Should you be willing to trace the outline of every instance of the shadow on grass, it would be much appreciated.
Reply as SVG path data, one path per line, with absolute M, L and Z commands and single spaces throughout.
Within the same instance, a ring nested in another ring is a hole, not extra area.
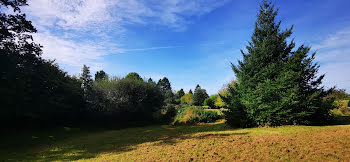
M 350 117 L 349 115 L 345 116 L 337 115 L 336 114 L 335 119 L 331 124 L 332 125 L 349 125 L 350 123 Z
M 102 153 L 118 153 L 127 152 L 137 148 L 137 145 L 148 142 L 159 142 L 165 145 L 174 144 L 181 140 L 194 138 L 201 139 L 211 136 L 212 137 L 219 137 L 235 135 L 244 135 L 248 133 L 225 133 L 221 134 L 213 133 L 228 130 L 233 130 L 222 122 L 221 123 L 186 126 L 179 126 L 157 125 L 116 130 L 114 129 L 72 129 L 68 130 L 64 129 L 41 133 L 40 135 L 20 134 L 15 135 L 12 137 L 8 137 L 7 148 L 1 146 L 0 161 L 4 160 L 7 161 L 13 160 L 14 161 L 30 160 L 41 161 L 52 161 L 56 160 L 63 161 L 68 161 L 93 158 Z M 31 140 L 29 145 L 16 145 L 16 141 L 11 141 L 11 140 L 21 139 L 22 141 Z M 203 133 L 208 132 L 205 134 L 193 135 L 197 133 Z M 11 145 L 12 142 L 15 145 Z

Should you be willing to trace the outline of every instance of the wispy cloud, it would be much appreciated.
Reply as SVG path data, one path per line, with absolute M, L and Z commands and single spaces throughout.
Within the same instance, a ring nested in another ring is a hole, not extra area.
M 183 46 L 165 46 L 161 47 L 161 46 L 159 47 L 154 47 L 142 48 L 128 49 L 123 49 L 123 53 L 125 52 L 140 51 L 147 51 L 152 50 L 167 49 L 181 47 Z
M 350 45 L 349 47 L 350 41 L 350 28 L 346 28 L 326 37 L 323 41 L 313 46 L 312 48 L 317 51 L 316 60 L 321 63 L 320 73 L 325 73 L 326 75 L 324 82 L 325 85 L 329 87 L 336 86 L 339 88 L 343 88 L 350 92 L 350 75 L 348 75 L 350 72 Z

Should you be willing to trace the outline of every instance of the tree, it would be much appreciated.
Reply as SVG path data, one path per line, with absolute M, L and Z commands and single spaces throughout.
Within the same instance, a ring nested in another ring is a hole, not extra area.
M 157 84 L 163 92 L 164 94 L 168 91 L 171 91 L 172 90 L 171 85 L 167 77 L 163 77 L 163 78 L 159 80 Z
M 143 80 L 139 74 L 135 72 L 132 72 L 128 74 L 125 76 L 125 79 L 129 79 L 134 80 L 143 81 Z
M 149 78 L 147 82 L 149 83 L 156 84 L 153 80 L 152 78 Z
M 177 91 L 176 96 L 178 98 L 180 98 L 185 95 L 184 90 L 183 89 L 179 89 L 181 90 Z
M 335 89 L 331 91 L 331 93 L 326 97 L 329 98 L 333 98 L 337 100 L 343 100 L 349 98 L 350 98 L 350 96 L 347 92 L 346 94 L 346 90 L 344 89 Z
M 180 89 L 180 90 L 176 92 L 175 96 L 175 100 L 176 104 L 182 103 L 181 102 L 181 97 L 185 95 L 185 93 L 183 89 Z
M 231 65 L 238 81 L 235 87 L 229 90 L 230 96 L 226 102 L 229 106 L 232 116 L 228 118 L 228 123 L 238 123 L 242 126 L 253 126 L 297 124 L 310 124 L 328 121 L 331 117 L 329 111 L 332 107 L 333 100 L 323 99 L 329 92 L 329 90 L 325 90 L 321 85 L 324 75 L 316 76 L 320 65 L 313 63 L 315 52 L 308 57 L 310 48 L 303 45 L 293 51 L 295 44 L 293 39 L 289 44 L 286 39 L 291 36 L 293 27 L 283 31 L 279 30 L 281 22 L 274 21 L 279 10 L 274 10 L 274 6 L 271 2 L 263 1 L 260 8 L 255 25 L 255 29 L 248 46 L 246 47 L 247 53 L 242 50 L 243 60 L 238 62 L 238 65 Z
M 34 26 L 26 19 L 26 15 L 22 13 L 20 8 L 27 5 L 26 0 L 1 0 L 0 3 L 0 57 L 0 96 L 1 94 L 0 102 L 2 103 L 0 111 L 0 120 L 5 121 L 6 125 L 16 123 L 22 124 L 32 123 L 27 121 L 40 121 L 40 124 L 45 123 L 51 123 L 60 120 L 77 119 L 84 106 L 79 80 L 72 78 L 60 69 L 53 61 L 41 59 L 42 50 L 40 45 L 35 43 L 31 34 L 36 32 Z M 4 8 L 8 8 L 10 10 L 5 12 Z
M 188 93 L 193 94 L 192 90 L 190 89 Z
M 181 97 L 181 104 L 185 104 L 192 105 L 192 99 L 193 95 L 190 93 L 189 93 L 185 94 L 185 95 Z
M 216 95 L 211 95 L 209 98 L 205 99 L 203 104 L 206 106 L 208 106 L 213 109 L 221 107 L 223 107 L 223 105 L 221 104 L 223 104 L 219 95 L 215 94 Z
M 82 88 L 84 92 L 84 97 L 88 103 L 90 101 L 92 96 L 91 95 L 91 94 L 93 83 L 92 77 L 90 73 L 89 67 L 85 65 L 83 65 L 82 73 L 80 78 L 82 82 L 81 85 Z
M 100 114 L 103 114 L 103 118 L 107 118 L 110 117 L 115 120 L 126 120 L 131 121 L 149 119 L 152 117 L 152 113 L 160 109 L 163 105 L 164 97 L 159 87 L 154 84 L 143 81 L 132 79 L 120 79 L 111 77 L 112 79 L 101 82 L 95 82 L 93 88 L 96 95 L 93 102 L 93 108 L 94 112 L 100 112 Z
M 157 84 L 158 88 L 159 87 L 163 93 L 165 97 L 165 103 L 168 104 L 174 104 L 176 103 L 175 98 L 175 96 L 173 92 L 172 91 L 171 85 L 168 79 L 169 78 L 163 77 L 165 78 L 160 79 Z
M 98 71 L 95 73 L 95 81 L 101 81 L 106 79 L 107 78 L 108 78 L 107 74 L 102 70 Z
M 197 85 L 194 92 L 193 97 L 193 104 L 197 106 L 199 106 L 203 105 L 205 99 L 209 97 L 208 94 L 207 94 L 205 89 L 201 89 L 201 88 L 197 83 Z

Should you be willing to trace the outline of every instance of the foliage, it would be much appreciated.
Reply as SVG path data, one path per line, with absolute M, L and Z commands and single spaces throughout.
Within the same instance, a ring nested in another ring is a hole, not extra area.
M 169 124 L 169 123 L 173 122 L 175 117 L 177 113 L 176 106 L 177 108 L 177 106 L 173 104 L 169 104 L 165 106 L 161 109 L 153 113 L 153 118 L 157 121 L 161 123 Z
M 114 78 L 108 80 L 97 82 L 95 82 L 93 87 L 94 95 L 94 99 L 92 108 L 93 112 L 101 112 L 105 114 L 109 114 L 113 116 L 117 116 L 121 119 L 135 120 L 148 119 L 152 117 L 152 113 L 160 109 L 163 105 L 164 97 L 159 87 L 151 83 L 146 82 L 142 80 L 136 79 L 132 77 L 126 77 L 122 79 Z
M 258 14 L 254 32 L 251 40 L 246 48 L 248 52 L 246 53 L 242 51 L 243 60 L 238 62 L 238 65 L 232 65 L 233 70 L 239 83 L 236 88 L 231 88 L 230 95 L 231 96 L 228 102 L 231 117 L 228 117 L 228 123 L 235 123 L 237 120 L 240 126 L 252 126 L 300 124 L 318 124 L 326 122 L 331 119 L 330 111 L 333 107 L 333 99 L 323 99 L 328 95 L 329 91 L 324 89 L 321 85 L 324 75 L 316 76 L 320 65 L 312 63 L 315 57 L 315 52 L 309 56 L 310 47 L 301 46 L 294 51 L 295 44 L 293 40 L 288 44 L 286 39 L 292 35 L 292 27 L 282 32 L 280 29 L 281 22 L 274 22 L 277 12 L 271 3 L 263 1 Z M 234 122 L 229 121 L 234 120 Z
M 108 75 L 102 70 L 98 71 L 95 73 L 95 81 L 99 81 L 103 80 L 108 79 Z
M 163 77 L 165 78 L 160 79 L 157 84 L 165 95 L 166 91 L 167 92 L 172 90 L 171 85 L 167 77 Z
M 91 75 L 90 72 L 89 67 L 85 65 L 83 65 L 82 72 L 80 79 L 82 81 L 81 86 L 82 90 L 83 88 L 84 94 L 84 99 L 89 103 L 91 103 L 92 93 L 93 80 Z
M 174 93 L 171 91 L 166 91 L 165 94 L 165 98 L 164 102 L 167 104 L 176 104 L 176 99 Z
M 27 5 L 25 0 L 18 0 L 14 1 L 4 0 L 0 0 L 0 26 L 1 30 L 0 35 L 0 102 L 2 103 L 0 112 L 2 123 L 8 125 L 17 123 L 23 125 L 36 121 L 43 124 L 61 121 L 74 120 L 78 118 L 84 108 L 82 93 L 79 80 L 72 78 L 64 72 L 52 61 L 48 61 L 41 58 L 41 46 L 33 41 L 32 35 L 36 30 L 30 21 L 26 20 L 26 15 L 22 13 L 20 7 Z M 10 11 L 6 13 L 4 8 L 8 8 Z
M 175 102 L 176 104 L 180 104 L 181 102 L 181 96 L 182 98 L 185 94 L 184 90 L 183 89 L 179 89 L 181 90 L 177 91 L 174 97 L 175 97 Z
M 172 91 L 171 85 L 167 77 L 163 77 L 165 78 L 160 79 L 157 84 L 157 85 L 161 90 L 164 96 L 165 96 L 165 101 L 163 101 L 167 104 L 174 104 L 176 103 L 176 99 L 174 93 Z
M 333 98 L 337 100 L 339 100 L 350 99 L 350 94 L 346 93 L 346 90 L 344 89 L 333 89 L 330 93 L 326 98 Z
M 128 74 L 125 76 L 125 79 L 137 80 L 138 81 L 143 81 L 143 80 L 139 74 L 135 72 L 132 72 Z
M 336 115 L 341 116 L 350 116 L 350 109 L 348 107 L 349 100 L 338 100 L 334 103 L 336 104 L 336 109 L 333 109 L 332 112 L 333 113 Z
M 182 98 L 181 96 L 181 104 L 183 104 L 192 105 L 192 101 L 193 95 L 190 93 L 185 94 Z
M 216 108 L 222 108 L 226 107 L 226 104 L 225 103 L 220 96 L 219 94 L 217 98 L 216 99 L 216 100 L 214 104 Z
M 202 122 L 206 123 L 213 122 L 221 118 L 221 116 L 216 111 L 212 111 L 204 110 L 203 108 L 195 106 L 183 106 L 182 108 L 178 109 L 178 113 L 175 120 L 173 124 L 191 124 L 195 123 Z
M 203 105 L 205 99 L 209 97 L 208 94 L 207 94 L 205 89 L 200 89 L 202 88 L 198 85 L 197 85 L 194 92 L 193 97 L 193 104 L 197 106 L 199 106 Z
M 207 106 L 208 106 L 213 109 L 216 109 L 225 107 L 225 104 L 221 98 L 218 94 L 214 94 L 216 95 L 212 95 L 208 98 L 204 100 L 204 105 Z

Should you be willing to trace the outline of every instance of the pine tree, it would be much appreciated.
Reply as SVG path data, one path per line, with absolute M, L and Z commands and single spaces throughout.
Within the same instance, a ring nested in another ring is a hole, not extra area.
M 81 85 L 82 88 L 84 92 L 84 97 L 87 102 L 89 102 L 90 101 L 92 96 L 91 97 L 93 82 L 92 77 L 90 73 L 89 67 L 85 65 L 83 65 L 82 73 L 80 78 L 82 82 Z
M 229 88 L 230 95 L 224 99 L 228 105 L 230 110 L 228 114 L 228 123 L 235 125 L 245 126 L 299 124 L 310 124 L 330 119 L 329 111 L 333 101 L 329 100 L 323 99 L 329 92 L 320 86 L 324 75 L 316 77 L 319 65 L 312 62 L 315 56 L 315 52 L 308 57 L 310 47 L 301 46 L 294 51 L 295 44 L 293 39 L 288 44 L 287 39 L 291 36 L 293 27 L 283 31 L 280 30 L 281 21 L 277 22 L 275 20 L 278 10 L 274 10 L 274 6 L 271 2 L 263 1 L 260 8 L 255 25 L 255 29 L 248 46 L 246 45 L 247 53 L 241 51 L 244 60 L 238 62 L 237 66 L 232 64 L 232 68 L 235 73 L 238 83 L 234 88 Z

